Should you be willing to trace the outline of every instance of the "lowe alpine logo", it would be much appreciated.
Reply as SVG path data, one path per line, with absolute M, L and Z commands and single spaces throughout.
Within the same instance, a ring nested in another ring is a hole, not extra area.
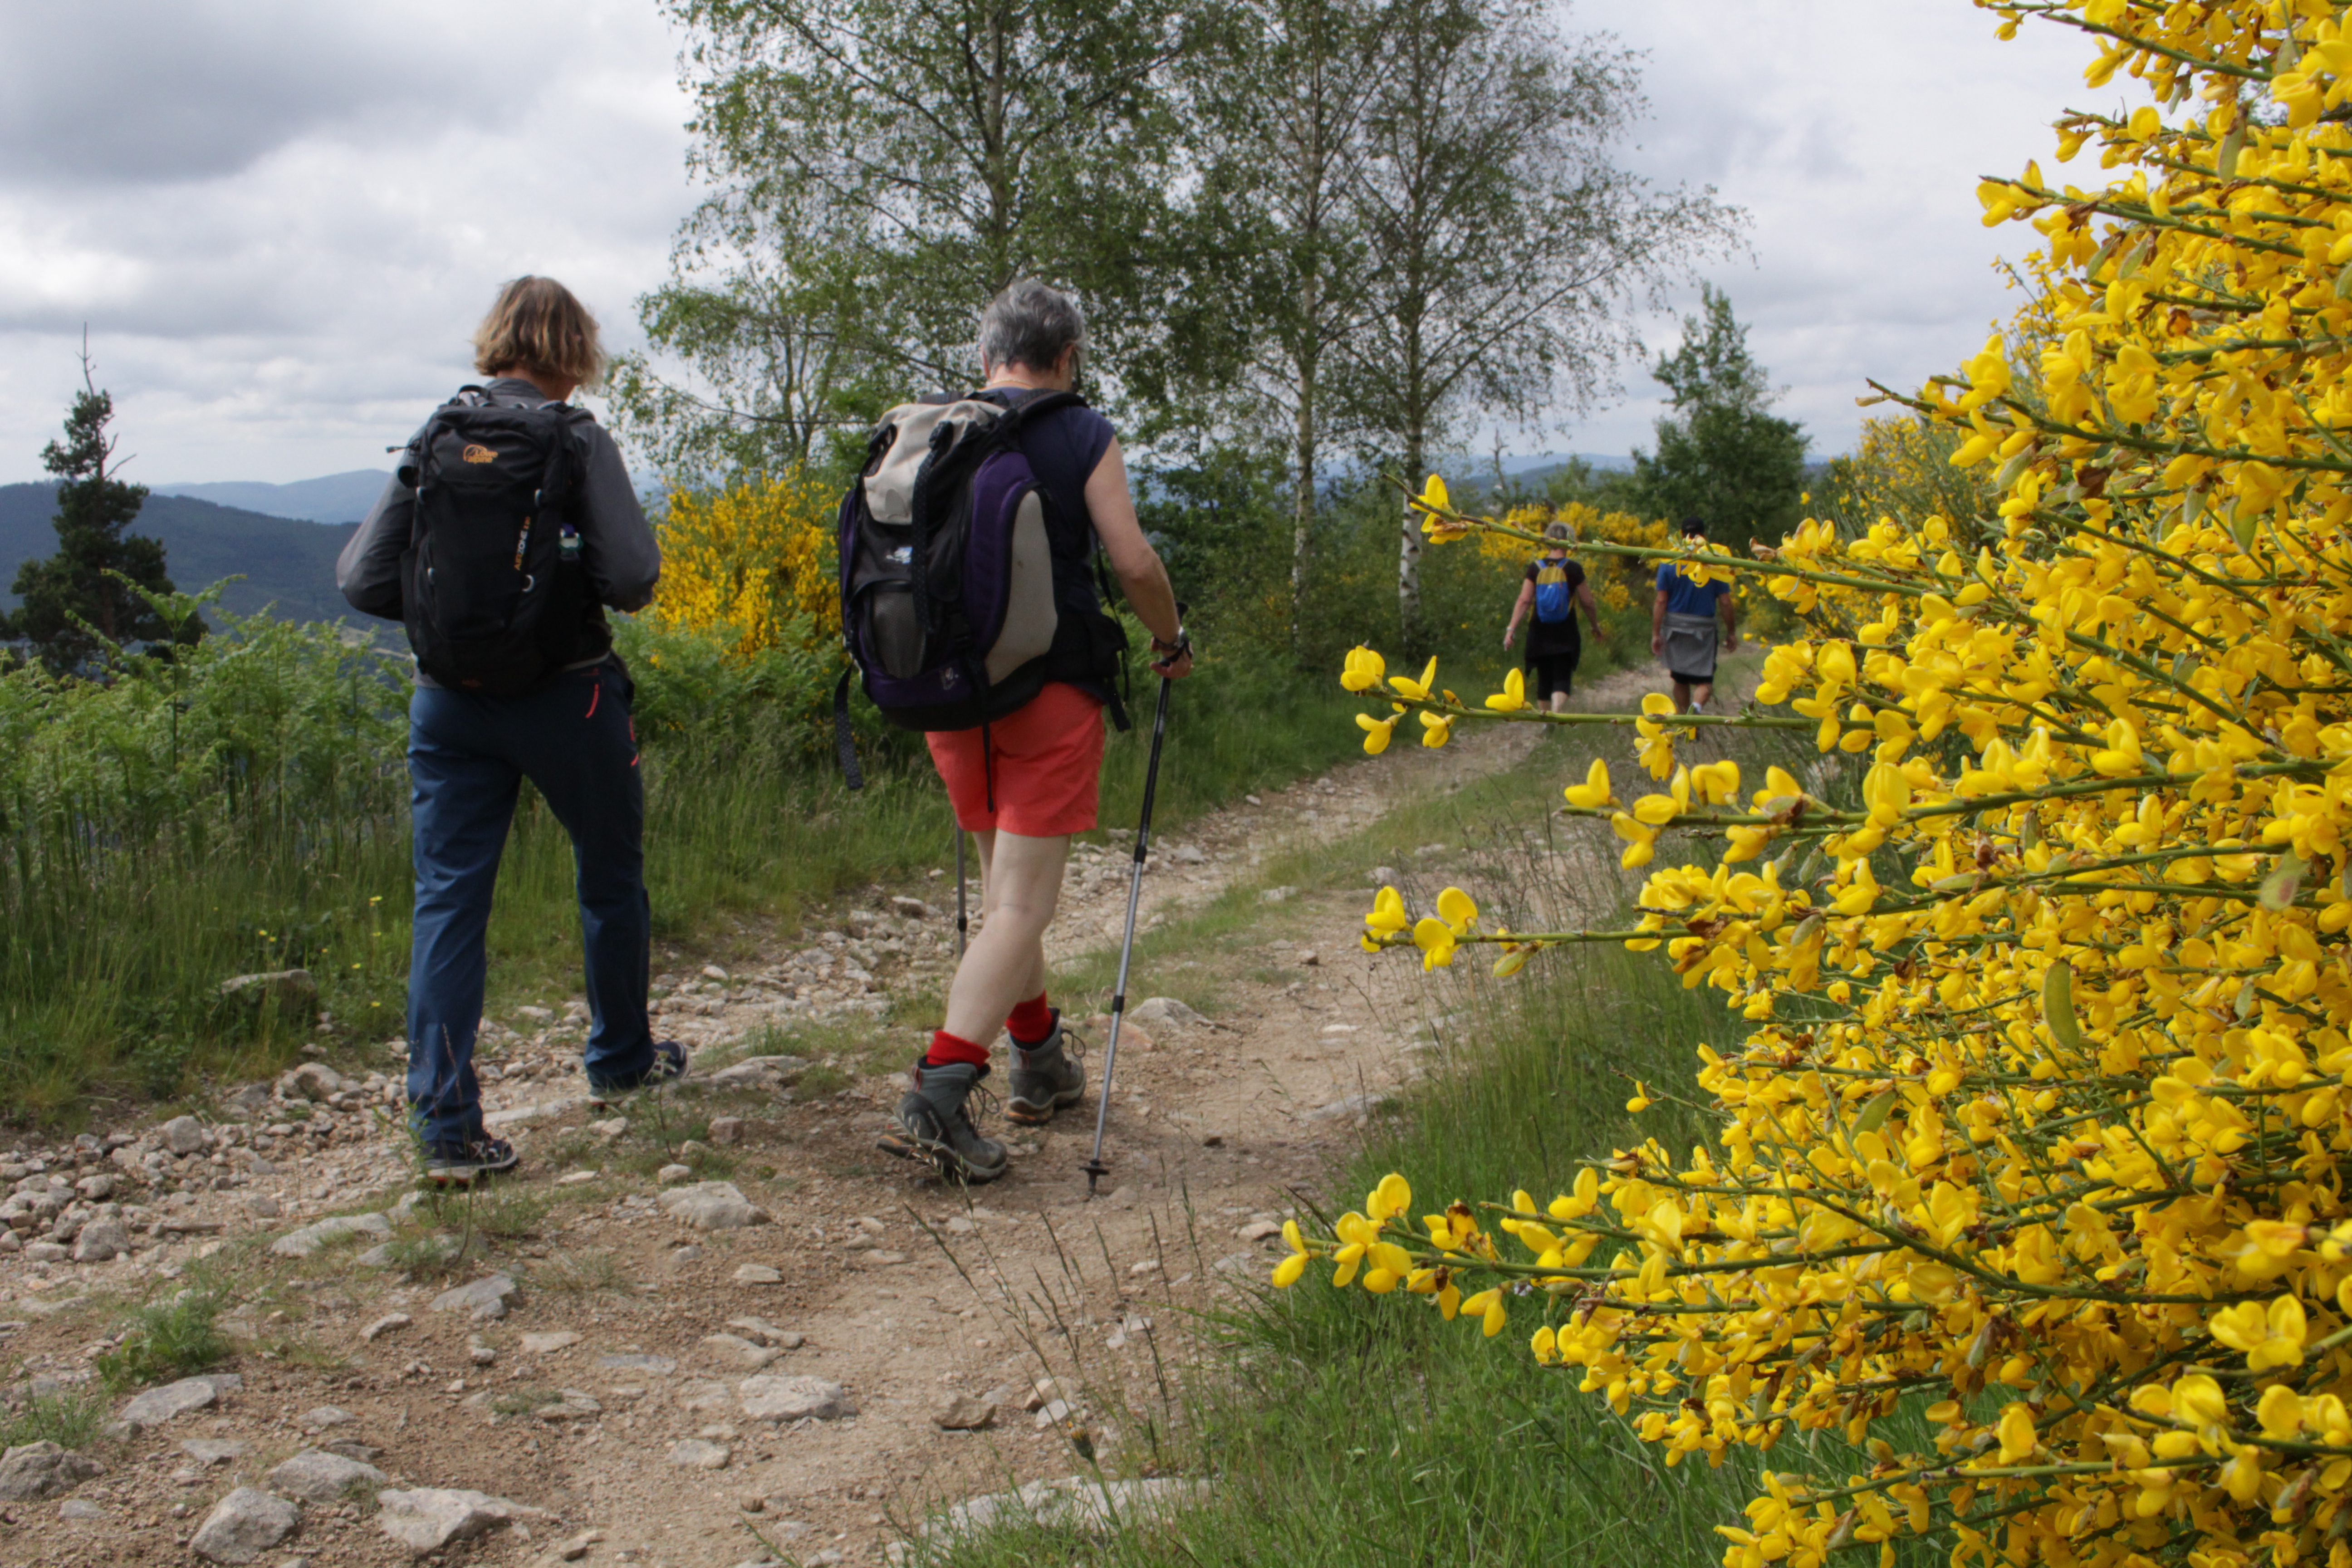
M 467 444 L 461 452 L 462 460 L 469 464 L 485 464 L 494 462 L 497 458 L 497 452 L 480 444 Z

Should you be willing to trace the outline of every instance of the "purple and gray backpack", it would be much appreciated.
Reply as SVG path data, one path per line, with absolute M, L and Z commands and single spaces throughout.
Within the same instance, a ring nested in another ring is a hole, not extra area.
M 1019 443 L 1021 427 L 1033 418 L 1081 402 L 1074 393 L 1046 393 L 1009 407 L 982 396 L 929 399 L 889 409 L 870 437 L 867 464 L 844 498 L 838 517 L 842 635 L 855 671 L 845 673 L 835 693 L 836 740 L 841 763 L 854 788 L 861 784 L 847 722 L 847 685 L 853 672 L 885 717 L 903 728 L 929 731 L 983 728 L 1027 704 L 1050 679 L 1090 681 L 1106 689 L 1118 727 L 1128 727 L 1123 709 L 1108 685 L 1121 667 L 1126 636 L 1097 606 L 1085 575 L 1088 540 L 1067 537 Z

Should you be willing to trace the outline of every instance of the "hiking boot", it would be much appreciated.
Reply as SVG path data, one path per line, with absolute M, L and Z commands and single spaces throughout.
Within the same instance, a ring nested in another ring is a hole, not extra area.
M 600 1104 L 619 1095 L 672 1081 L 686 1076 L 689 1054 L 683 1046 L 672 1039 L 654 1042 L 652 1063 L 633 1078 L 591 1081 L 591 1101 Z
M 898 1129 L 885 1135 L 877 1145 L 883 1151 L 903 1158 L 930 1161 L 945 1179 L 975 1185 L 995 1180 L 1007 1170 L 1007 1152 L 1003 1144 L 982 1136 L 967 1105 L 987 1067 L 969 1062 L 933 1066 L 919 1062 L 912 1070 L 914 1087 L 901 1099 L 895 1114 Z
M 1024 1126 L 1041 1126 L 1049 1122 L 1060 1108 L 1076 1103 L 1082 1097 L 1087 1079 L 1078 1054 L 1081 1043 L 1073 1036 L 1066 1036 L 1059 1009 L 1055 1009 L 1053 1027 L 1046 1039 L 1032 1047 L 1013 1039 L 1007 1120 Z
M 441 1186 L 468 1186 L 478 1179 L 512 1171 L 519 1163 L 519 1156 L 511 1142 L 504 1139 L 487 1138 L 465 1146 L 437 1150 L 428 1157 L 425 1173 L 427 1180 Z

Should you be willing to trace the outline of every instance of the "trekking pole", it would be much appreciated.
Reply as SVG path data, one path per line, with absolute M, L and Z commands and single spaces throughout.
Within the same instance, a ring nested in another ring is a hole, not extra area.
M 1139 826 L 1135 843 L 1124 933 L 1098 1095 L 1097 1119 L 1091 1156 L 1083 1167 L 1088 1177 L 1088 1198 L 1095 1196 L 1098 1179 L 1108 1172 L 1101 1154 L 1137 923 L 1140 888 L 1147 857 L 1157 777 L 1169 710 L 1171 679 L 1163 675 L 1156 703 Z
M 964 955 L 967 942 L 968 921 L 966 889 L 966 833 L 959 825 L 955 832 L 956 856 L 957 900 L 955 954 L 959 964 Z

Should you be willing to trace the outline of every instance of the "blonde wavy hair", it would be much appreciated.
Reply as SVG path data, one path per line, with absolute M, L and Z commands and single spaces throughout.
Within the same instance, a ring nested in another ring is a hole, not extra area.
M 526 275 L 506 283 L 472 337 L 477 372 L 487 374 L 517 369 L 591 387 L 599 382 L 605 364 L 596 320 L 568 289 L 552 279 Z

